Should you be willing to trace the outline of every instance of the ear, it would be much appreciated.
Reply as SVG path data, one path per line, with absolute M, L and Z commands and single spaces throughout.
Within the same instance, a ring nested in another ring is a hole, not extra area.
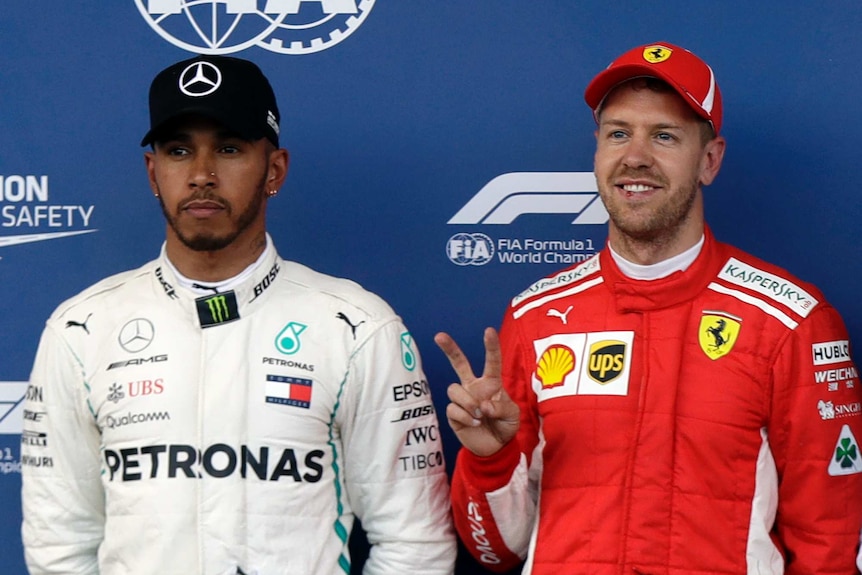
M 145 151 L 144 157 L 147 174 L 150 187 L 153 193 L 157 197 L 159 198 L 160 192 L 155 175 L 155 163 L 156 161 L 154 152 L 150 151 Z
M 720 169 L 726 146 L 726 141 L 722 136 L 717 136 L 705 144 L 702 154 L 699 182 L 704 186 L 710 185 L 717 175 Z
M 289 154 L 286 149 L 281 148 L 270 151 L 265 188 L 268 190 L 273 190 L 277 191 L 284 183 L 288 171 L 289 161 Z

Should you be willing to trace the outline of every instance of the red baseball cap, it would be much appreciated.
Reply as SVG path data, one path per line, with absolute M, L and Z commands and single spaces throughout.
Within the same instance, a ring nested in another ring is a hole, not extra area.
M 634 48 L 621 55 L 591 81 L 585 92 L 585 100 L 595 113 L 611 90 L 623 82 L 638 77 L 653 77 L 663 80 L 676 90 L 697 114 L 710 122 L 716 134 L 720 131 L 722 119 L 722 103 L 720 91 L 712 70 L 705 62 L 688 50 L 666 42 L 657 42 Z

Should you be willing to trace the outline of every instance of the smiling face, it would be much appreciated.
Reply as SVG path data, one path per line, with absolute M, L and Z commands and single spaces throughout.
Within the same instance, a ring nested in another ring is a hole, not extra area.
M 265 235 L 265 212 L 267 191 L 277 190 L 283 182 L 287 167 L 287 152 L 277 149 L 266 140 L 249 141 L 241 138 L 208 119 L 196 117 L 187 117 L 160 132 L 154 144 L 154 150 L 145 154 L 147 170 L 152 190 L 158 197 L 167 222 L 166 246 L 170 260 L 182 271 L 190 268 L 189 263 L 197 252 L 201 257 L 218 255 L 231 270 L 242 263 L 249 264 L 261 253 Z
M 610 216 L 609 239 L 615 250 L 630 261 L 643 264 L 655 263 L 676 255 L 695 245 L 702 235 L 704 225 L 702 187 L 711 183 L 719 170 L 724 149 L 724 138 L 705 136 L 709 128 L 674 91 L 665 85 L 637 78 L 616 88 L 606 97 L 598 115 L 597 143 L 594 168 L 600 195 Z

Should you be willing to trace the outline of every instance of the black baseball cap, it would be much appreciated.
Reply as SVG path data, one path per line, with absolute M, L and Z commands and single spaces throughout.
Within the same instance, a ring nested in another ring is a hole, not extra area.
M 187 114 L 198 114 L 215 120 L 244 138 L 253 141 L 266 137 L 278 148 L 280 116 L 272 87 L 258 66 L 247 60 L 225 56 L 201 55 L 172 65 L 159 73 L 151 83 L 149 95 L 150 129 L 141 141 L 141 146 L 150 145 L 157 137 L 158 131 L 170 121 Z

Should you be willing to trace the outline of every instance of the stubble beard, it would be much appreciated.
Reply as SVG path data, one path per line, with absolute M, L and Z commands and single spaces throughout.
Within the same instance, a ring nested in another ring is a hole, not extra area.
M 647 206 L 639 206 L 634 209 L 622 205 L 618 202 L 608 201 L 604 199 L 618 193 L 612 184 L 606 182 L 607 189 L 602 195 L 606 209 L 613 224 L 621 234 L 636 243 L 662 244 L 669 243 L 688 220 L 691 214 L 698 190 L 698 181 L 694 179 L 671 195 L 669 201 L 655 208 Z
M 158 198 L 166 221 L 182 244 L 194 251 L 201 252 L 217 251 L 225 248 L 232 244 L 243 232 L 251 226 L 261 210 L 265 195 L 264 188 L 265 176 L 257 187 L 257 192 L 247 207 L 239 216 L 232 230 L 222 235 L 217 235 L 213 232 L 200 232 L 193 235 L 185 233 L 178 223 L 178 215 L 169 213 L 161 196 Z M 233 206 L 226 199 L 218 198 L 229 219 L 233 213 Z M 206 199 L 207 194 L 201 196 Z

